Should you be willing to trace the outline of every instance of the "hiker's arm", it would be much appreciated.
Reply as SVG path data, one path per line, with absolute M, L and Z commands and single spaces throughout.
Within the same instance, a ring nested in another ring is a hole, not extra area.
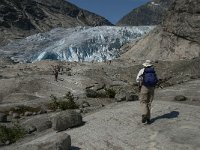
M 136 78 L 136 82 L 139 83 L 141 82 L 141 78 L 144 72 L 144 68 L 140 70 Z
M 136 81 L 138 84 L 138 88 L 139 92 L 140 92 L 142 85 L 143 77 L 142 76 L 144 72 L 144 68 L 140 70 L 137 76 Z

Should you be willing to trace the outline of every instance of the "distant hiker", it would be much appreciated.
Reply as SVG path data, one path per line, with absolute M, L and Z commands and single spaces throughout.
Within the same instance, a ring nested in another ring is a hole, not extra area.
M 59 71 L 62 76 L 64 70 L 63 67 L 62 65 L 61 67 L 60 63 L 58 66 L 57 64 L 58 73 Z
M 110 60 L 108 60 L 108 64 L 110 65 L 112 61 Z
M 112 61 L 110 60 L 106 60 L 106 62 L 105 60 L 106 64 L 110 65 Z
M 53 66 L 53 73 L 55 77 L 55 81 L 58 81 L 58 77 L 59 71 L 60 70 L 58 66 Z
M 152 65 L 150 60 L 146 60 L 145 63 L 141 64 L 145 67 L 144 68 L 140 70 L 137 76 L 136 81 L 139 85 L 139 92 L 140 90 L 139 98 L 142 110 L 142 123 L 145 123 L 150 124 L 151 110 L 151 104 L 153 100 L 155 87 L 158 81 L 156 73 L 154 69 L 153 65 Z

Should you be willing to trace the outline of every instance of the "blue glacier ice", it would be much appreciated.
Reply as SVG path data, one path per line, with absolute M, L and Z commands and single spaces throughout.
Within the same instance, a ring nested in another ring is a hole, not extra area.
M 20 62 L 33 62 L 42 60 L 47 59 L 55 60 L 78 61 L 82 62 L 85 61 L 94 61 L 101 62 L 105 60 L 110 60 L 116 58 L 120 56 L 120 48 L 125 44 L 133 41 L 143 36 L 149 32 L 155 27 L 151 26 L 147 26 L 127 27 L 105 26 L 101 26 L 97 27 L 79 27 L 64 29 L 66 28 L 57 28 L 45 33 L 41 33 L 30 36 L 26 38 L 9 44 L 0 49 L 2 51 L 12 57 L 13 60 Z

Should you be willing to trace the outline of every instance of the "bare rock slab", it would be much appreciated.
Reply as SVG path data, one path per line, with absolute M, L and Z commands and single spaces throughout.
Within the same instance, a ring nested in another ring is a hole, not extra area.
M 200 117 L 199 119 L 200 111 L 199 106 L 193 106 L 171 102 L 159 101 L 154 100 L 152 104 L 152 123 L 149 125 L 143 125 L 141 122 L 141 114 L 140 105 L 139 101 L 131 102 L 127 102 L 117 103 L 104 107 L 104 109 L 84 117 L 85 125 L 78 128 L 76 128 L 66 131 L 71 137 L 72 143 L 73 146 L 84 150 L 139 150 L 189 150 L 195 150 L 199 149 L 200 145 Z
M 22 125 L 26 127 L 28 126 L 28 127 L 32 126 L 36 127 L 37 131 L 40 132 L 44 131 L 51 128 L 52 127 L 52 123 L 50 117 L 50 115 L 46 114 L 42 115 L 38 115 L 28 119 L 23 122 Z

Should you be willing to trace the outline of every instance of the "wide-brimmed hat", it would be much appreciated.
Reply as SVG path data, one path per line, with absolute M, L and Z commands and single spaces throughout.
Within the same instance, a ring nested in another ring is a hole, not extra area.
M 152 64 L 150 60 L 146 60 L 142 65 L 145 67 L 149 67 L 153 65 Z

